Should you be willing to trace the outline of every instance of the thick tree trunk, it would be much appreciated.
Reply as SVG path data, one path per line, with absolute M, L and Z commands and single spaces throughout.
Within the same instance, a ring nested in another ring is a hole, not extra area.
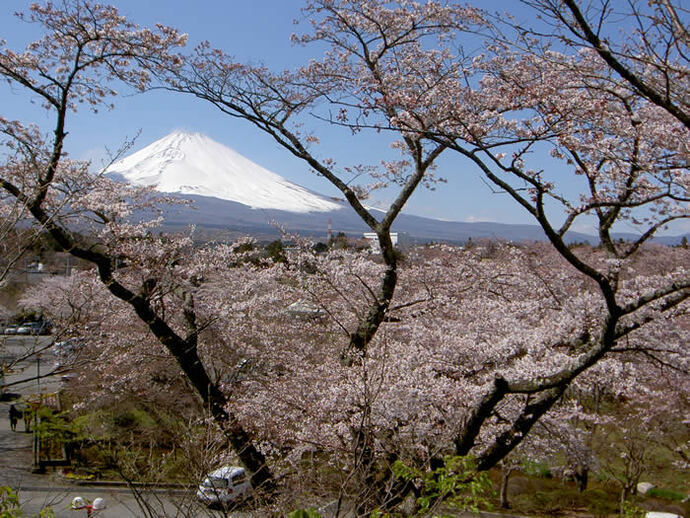
M 384 320 L 394 294 L 398 279 L 397 272 L 397 259 L 395 250 L 390 237 L 389 229 L 387 228 L 383 232 L 377 232 L 382 255 L 385 263 L 387 267 L 381 281 L 380 287 L 375 299 L 372 303 L 366 316 L 359 324 L 357 330 L 350 335 L 350 348 L 357 351 L 364 351 L 378 330 L 381 324 Z
M 579 465 L 575 471 L 574 477 L 577 485 L 578 490 L 581 494 L 583 492 L 587 489 L 588 481 L 588 468 L 580 466 Z
M 226 398 L 216 385 L 209 385 L 209 405 L 213 418 L 219 425 L 236 453 L 244 465 L 252 472 L 251 479 L 252 487 L 270 492 L 275 487 L 275 482 L 266 462 L 265 456 L 256 448 L 248 434 L 239 422 L 234 414 L 225 411 Z
M 484 471 L 489 470 L 504 458 L 524 439 L 531 429 L 534 424 L 552 407 L 561 396 L 565 390 L 566 386 L 562 386 L 544 392 L 532 402 L 526 405 L 523 411 L 510 428 L 495 438 L 494 443 L 478 456 L 478 471 Z
M 479 402 L 475 405 L 466 421 L 462 430 L 455 440 L 456 455 L 461 456 L 467 455 L 471 450 L 485 420 L 489 418 L 495 407 L 503 398 L 506 394 L 508 389 L 508 385 L 502 377 L 496 377 L 492 385 Z

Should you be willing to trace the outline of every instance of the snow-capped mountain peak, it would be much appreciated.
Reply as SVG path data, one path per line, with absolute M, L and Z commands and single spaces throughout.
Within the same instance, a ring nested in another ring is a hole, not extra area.
M 339 209 L 340 205 L 307 190 L 262 167 L 229 148 L 200 133 L 174 132 L 111 165 L 105 173 L 117 173 L 132 184 L 145 186 L 154 185 L 160 192 L 207 196 L 241 203 L 253 208 L 282 210 L 296 213 L 323 212 Z

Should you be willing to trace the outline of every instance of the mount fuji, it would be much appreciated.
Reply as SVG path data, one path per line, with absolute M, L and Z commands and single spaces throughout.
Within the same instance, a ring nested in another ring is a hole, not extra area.
M 109 176 L 135 185 L 153 186 L 160 191 L 194 201 L 192 206 L 175 206 L 164 211 L 164 226 L 172 230 L 192 225 L 210 237 L 224 236 L 229 238 L 249 234 L 261 239 L 274 239 L 280 235 L 279 225 L 288 231 L 324 240 L 329 230 L 359 236 L 369 230 L 348 204 L 343 201 L 318 194 L 293 183 L 249 160 L 233 150 L 199 133 L 175 132 L 112 164 L 106 171 Z M 444 241 L 459 244 L 470 238 L 495 238 L 516 241 L 546 240 L 543 230 L 535 225 L 524 225 L 443 221 L 400 213 L 391 231 L 406 234 L 410 242 Z M 572 232 L 568 234 L 568 241 L 588 241 L 593 244 L 599 241 L 594 236 Z M 673 243 L 680 242 L 681 235 L 658 240 Z M 621 234 L 624 239 L 635 237 Z
M 255 209 L 277 209 L 296 213 L 325 212 L 340 209 L 339 205 L 288 181 L 280 176 L 254 163 L 233 150 L 199 133 L 174 132 L 110 166 L 106 173 L 120 174 L 124 180 L 139 186 L 154 186 L 161 192 L 211 197 L 243 204 Z

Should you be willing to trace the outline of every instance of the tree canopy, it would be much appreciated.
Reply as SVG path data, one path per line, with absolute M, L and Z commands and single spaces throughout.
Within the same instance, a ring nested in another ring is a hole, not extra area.
M 252 475 L 255 486 L 272 487 L 275 478 L 265 459 L 277 452 L 298 456 L 306 447 L 349 456 L 345 462 L 367 490 L 359 505 L 365 510 L 394 504 L 409 486 L 385 467 L 399 457 L 436 463 L 443 447 L 460 456 L 472 454 L 480 471 L 496 465 L 538 432 L 536 424 L 583 411 L 576 395 L 600 383 L 615 392 L 614 370 L 624 380 L 657 379 L 645 369 L 663 371 L 687 397 L 687 316 L 690 287 L 686 249 L 656 252 L 651 240 L 670 223 L 688 218 L 687 32 L 679 21 L 685 12 L 670 0 L 616 5 L 640 27 L 622 40 L 612 29 L 609 2 L 525 1 L 544 21 L 528 28 L 475 7 L 439 2 L 365 0 L 307 0 L 302 13 L 310 28 L 294 42 L 325 45 L 325 53 L 295 70 L 275 72 L 263 67 L 236 62 L 229 53 L 206 42 L 189 51 L 181 50 L 186 38 L 172 28 L 143 29 L 122 18 L 115 9 L 80 0 L 66 0 L 62 5 L 33 5 L 25 18 L 43 25 L 46 36 L 21 51 L 0 48 L 0 74 L 14 86 L 38 96 L 55 124 L 50 132 L 28 122 L 0 118 L 3 152 L 0 174 L 2 222 L 12 227 L 27 220 L 50 235 L 62 249 L 93 264 L 95 277 L 71 279 L 55 293 L 88 294 L 83 303 L 71 304 L 62 324 L 88 334 L 78 307 L 97 315 L 101 308 L 86 304 L 99 289 L 115 297 L 110 301 L 138 319 L 137 331 L 170 355 Z M 297 260 L 245 261 L 245 244 L 195 246 L 189 236 L 157 234 L 159 204 L 175 201 L 151 190 L 119 184 L 66 157 L 70 113 L 83 105 L 95 109 L 107 103 L 120 83 L 144 90 L 153 87 L 195 96 L 268 135 L 339 190 L 359 217 L 379 237 L 380 262 L 343 249 L 316 256 L 308 250 Z M 493 250 L 461 251 L 436 246 L 404 262 L 390 239 L 390 228 L 416 190 L 440 183 L 434 172 L 440 155 L 462 155 L 473 170 L 532 216 L 548 237 L 549 247 L 495 246 Z M 381 131 L 393 135 L 400 159 L 344 169 L 319 153 L 319 136 L 307 126 L 313 116 L 358 137 Z M 93 343 L 124 363 L 149 361 L 114 329 Z M 282 311 L 294 298 L 306 298 L 329 317 L 306 322 L 287 319 Z M 569 247 L 565 233 L 583 219 L 597 230 L 601 247 Z M 394 200 L 381 216 L 368 210 L 365 200 L 371 190 L 395 187 Z M 611 233 L 625 223 L 640 236 L 629 242 L 616 241 Z M 236 359 L 255 366 L 254 376 L 242 379 L 232 366 Z M 579 192 L 562 188 L 564 175 L 577 181 Z M 129 367 L 116 371 L 133 383 L 137 373 Z M 152 215 L 148 220 L 133 220 L 143 210 Z

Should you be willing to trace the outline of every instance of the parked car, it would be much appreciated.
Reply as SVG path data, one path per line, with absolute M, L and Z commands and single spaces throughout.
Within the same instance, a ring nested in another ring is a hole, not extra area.
M 8 335 L 16 335 L 17 333 L 18 326 L 13 324 L 5 327 L 3 331 L 3 334 Z
M 24 335 L 44 335 L 49 334 L 50 330 L 50 326 L 44 321 L 39 322 L 26 322 L 21 324 L 17 329 L 17 334 Z
M 32 330 L 32 327 L 28 324 L 30 323 L 23 323 L 17 327 L 17 331 L 16 334 L 21 335 L 30 335 Z
M 249 496 L 251 492 L 251 484 L 248 476 L 244 468 L 234 466 L 226 465 L 208 474 L 200 485 L 196 494 L 198 500 L 209 506 L 216 506 L 237 503 Z

